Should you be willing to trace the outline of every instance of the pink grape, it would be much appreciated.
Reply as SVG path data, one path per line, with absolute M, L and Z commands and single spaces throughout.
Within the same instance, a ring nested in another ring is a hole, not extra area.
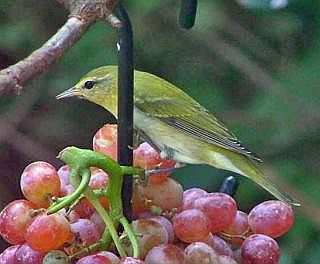
M 287 204 L 281 201 L 266 201 L 254 207 L 249 214 L 249 224 L 251 228 L 254 233 L 264 234 L 269 236 L 275 238 L 279 237 L 286 233 L 292 227 L 294 220 L 294 216 L 292 208 Z
M 30 202 L 26 200 L 15 200 L 7 205 L 0 213 L 0 233 L 1 237 L 11 244 L 20 244 L 25 242 L 24 235 L 28 226 L 32 221 L 32 217 L 35 207 L 35 205 Z
M 155 169 L 165 169 L 174 168 L 176 163 L 175 161 L 171 160 L 164 160 L 160 158 L 160 154 L 146 142 L 140 144 L 137 149 L 134 150 L 133 155 L 134 162 L 134 166 L 139 167 L 140 167 L 146 170 Z M 149 181 L 154 184 L 164 182 L 171 172 L 161 172 L 159 173 L 153 174 L 149 177 Z
M 148 218 L 155 221 L 162 225 L 167 230 L 168 236 L 168 243 L 172 243 L 174 240 L 174 233 L 173 224 L 166 218 L 162 216 L 156 216 L 154 217 Z
M 185 248 L 186 262 L 186 264 L 196 264 L 194 263 L 201 264 L 213 264 L 218 262 L 218 256 L 214 250 L 209 246 L 206 244 L 202 242 L 194 242 Z
M 148 253 L 145 259 L 145 263 L 148 264 L 186 264 L 186 257 L 183 251 L 183 250 L 176 246 L 171 244 L 166 244 L 168 245 L 163 245 L 152 248 Z
M 104 188 L 107 186 L 109 179 L 108 174 L 101 169 L 95 168 L 91 168 L 91 176 L 90 180 L 89 185 L 92 189 L 97 189 Z
M 255 234 L 248 237 L 243 243 L 241 247 L 242 264 L 278 264 L 280 256 L 280 250 L 278 245 L 276 241 L 269 237 L 265 235 Z
M 11 246 L 5 249 L 0 255 L 0 264 L 14 264 L 16 263 L 16 259 L 15 254 L 17 250 L 20 246 L 21 245 L 14 245 L 16 246 Z
M 221 264 L 238 264 L 234 259 L 228 256 L 221 255 L 223 256 L 219 256 L 218 259 L 218 263 Z
M 28 165 L 24 170 L 21 176 L 20 183 L 21 189 L 25 197 L 30 201 L 39 207 L 47 208 L 50 202 L 50 198 L 54 197 L 59 196 L 60 192 L 60 180 L 56 170 L 51 164 L 42 161 L 38 161 Z
M 69 179 L 70 169 L 68 165 L 64 165 L 58 169 L 57 173 L 59 177 L 61 184 L 64 183 L 65 185 L 69 185 L 70 183 Z
M 107 251 L 102 251 L 98 253 L 97 254 L 97 255 L 101 255 L 107 257 L 110 262 L 110 264 L 119 264 L 120 262 L 120 260 L 118 256 L 117 257 L 114 253 Z
M 230 245 L 224 240 L 221 238 L 215 235 L 213 235 L 210 233 L 208 237 L 202 241 L 204 242 L 214 249 L 217 254 L 220 255 L 224 255 L 232 257 L 233 256 L 233 252 Z
M 140 249 L 140 257 L 143 258 L 145 257 L 149 250 L 156 246 L 163 244 L 167 244 L 168 242 L 168 234 L 166 229 L 159 223 L 153 220 L 149 219 L 139 219 L 132 222 L 132 227 L 135 233 L 139 234 L 138 238 Z
M 145 262 L 139 259 L 131 257 L 127 257 L 123 259 L 122 259 L 119 264 L 144 264 Z
M 96 212 L 95 212 L 91 215 L 90 219 L 96 226 L 97 229 L 100 235 L 104 232 L 105 228 L 105 224 L 103 220 L 100 215 Z
M 223 230 L 224 231 L 222 232 L 232 237 L 227 240 L 233 245 L 238 245 L 239 247 L 242 243 L 244 239 L 237 237 L 236 236 L 244 236 L 248 234 L 249 234 L 250 230 L 248 222 L 248 215 L 245 213 L 241 211 L 237 211 L 236 217 L 235 218 L 232 224 L 227 227 L 227 228 Z
M 16 260 L 15 264 L 42 264 L 42 261 L 44 257 L 44 254 L 31 248 L 30 245 L 26 244 L 22 244 L 16 251 L 15 256 Z
M 77 261 L 76 264 L 112 264 L 110 260 L 105 256 L 97 254 L 92 255 L 86 256 Z
M 165 181 L 159 184 L 154 184 L 150 183 L 146 186 L 139 186 L 140 188 L 138 190 L 142 196 L 143 196 L 147 199 L 151 200 L 152 204 L 161 208 L 164 210 L 170 210 L 174 208 L 179 208 L 182 204 L 183 194 L 183 190 L 181 185 L 176 181 L 168 177 Z
M 91 221 L 87 219 L 78 219 L 78 220 L 70 225 L 71 229 L 71 231 L 75 236 L 77 240 L 80 244 L 84 246 L 88 246 L 98 241 L 100 237 L 100 234 L 95 224 Z
M 111 157 L 112 159 L 117 160 L 117 125 L 107 124 L 106 124 L 96 132 L 95 136 L 93 138 L 93 149 L 98 152 L 106 155 Z
M 222 193 L 211 193 L 206 196 L 198 199 L 194 202 L 194 208 L 201 210 L 208 216 L 210 223 L 211 233 L 216 233 L 221 231 L 231 225 L 235 218 L 236 217 L 237 207 L 236 203 L 232 197 L 226 194 Z
M 183 199 L 182 210 L 191 209 L 193 209 L 193 205 L 195 200 L 201 197 L 203 197 L 207 195 L 208 194 L 205 190 L 198 188 L 192 188 L 183 192 Z
M 63 215 L 57 213 L 49 215 L 44 214 L 38 215 L 28 227 L 25 236 L 26 241 L 32 248 L 41 252 L 48 252 L 48 251 L 60 248 L 63 244 L 69 240 L 71 236 L 70 224 Z
M 195 209 L 190 209 L 181 212 L 174 217 L 173 222 L 174 230 L 177 237 L 181 240 L 189 243 L 199 241 L 205 238 L 209 235 L 210 229 L 210 224 L 208 219 L 206 215 L 202 211 Z

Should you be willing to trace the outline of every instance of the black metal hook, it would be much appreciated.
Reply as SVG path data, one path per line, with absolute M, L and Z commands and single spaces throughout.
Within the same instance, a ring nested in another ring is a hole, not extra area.
M 234 196 L 238 188 L 239 184 L 238 180 L 233 176 L 228 176 L 230 177 L 225 178 L 223 182 L 220 187 L 219 192 L 225 193 L 231 196 Z
M 133 159 L 133 153 L 132 149 L 133 143 L 133 103 L 134 78 L 133 55 L 133 34 L 130 19 L 124 7 L 120 3 L 116 9 L 116 14 L 122 23 L 122 25 L 118 31 L 118 41 L 117 45 L 118 49 L 118 138 L 118 162 L 122 165 L 132 165 Z M 132 219 L 131 201 L 132 195 L 132 186 L 133 182 L 132 177 L 126 176 L 124 179 L 122 191 L 122 198 L 125 216 L 129 219 Z
M 181 6 L 179 16 L 179 21 L 180 27 L 184 28 L 185 29 L 189 29 L 194 26 L 196 15 L 197 9 L 197 5 L 198 1 L 196 0 L 181 0 Z

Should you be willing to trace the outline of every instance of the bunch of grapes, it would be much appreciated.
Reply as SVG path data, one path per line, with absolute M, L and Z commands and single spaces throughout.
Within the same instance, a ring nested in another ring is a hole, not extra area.
M 174 161 L 161 159 L 160 154 L 147 143 L 143 143 L 134 150 L 134 165 L 153 172 L 149 177 L 146 185 L 137 180 L 134 184 L 132 203 L 134 219 L 132 227 L 138 239 L 140 251 L 140 259 L 130 257 L 120 258 L 112 244 L 108 251 L 91 252 L 77 259 L 73 257 L 78 252 L 99 241 L 105 229 L 105 225 L 101 217 L 86 198 L 82 198 L 69 208 L 63 209 L 56 213 L 50 214 L 46 211 L 52 202 L 73 192 L 74 188 L 69 181 L 69 168 L 66 164 L 57 170 L 51 165 L 42 161 L 35 162 L 27 166 L 21 176 L 21 189 L 25 199 L 16 200 L 8 204 L 0 213 L 0 233 L 3 239 L 12 245 L 0 254 L 0 264 L 27 264 L 54 263 L 63 264 L 67 263 L 88 264 L 199 264 L 279 264 L 280 250 L 275 239 L 286 233 L 293 224 L 294 215 L 291 207 L 280 201 L 267 201 L 257 205 L 248 214 L 239 210 L 236 202 L 230 195 L 219 192 L 209 193 L 202 189 L 194 188 L 183 191 L 182 185 L 168 176 L 176 165 Z M 117 125 L 105 125 L 95 135 L 93 141 L 93 150 L 107 155 L 117 160 Z M 91 176 L 89 187 L 94 190 L 105 189 L 108 185 L 108 174 L 100 169 L 91 167 Z M 132 255 L 132 248 L 126 239 L 126 235 L 122 234 L 122 242 L 128 255 Z M 108 211 L 110 206 L 107 197 L 101 197 L 100 202 Z

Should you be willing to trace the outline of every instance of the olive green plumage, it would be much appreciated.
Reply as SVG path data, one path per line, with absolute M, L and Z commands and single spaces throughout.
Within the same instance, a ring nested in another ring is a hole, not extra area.
M 207 164 L 218 168 L 235 172 L 249 178 L 271 193 L 277 198 L 291 204 L 298 205 L 293 199 L 278 190 L 263 174 L 259 169 L 257 163 L 261 161 L 258 157 L 242 146 L 235 136 L 210 112 L 176 86 L 161 78 L 149 73 L 138 71 L 134 72 L 134 125 L 137 130 L 142 132 L 151 143 L 161 151 L 161 156 L 165 158 L 171 158 L 183 163 L 200 164 Z M 72 88 L 57 96 L 58 99 L 71 96 L 79 96 L 100 105 L 117 117 L 117 66 L 104 66 L 89 72 Z

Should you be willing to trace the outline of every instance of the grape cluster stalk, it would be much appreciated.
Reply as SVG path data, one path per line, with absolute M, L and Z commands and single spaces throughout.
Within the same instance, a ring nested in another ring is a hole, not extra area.
M 184 190 L 178 182 L 170 177 L 177 164 L 171 160 L 163 160 L 158 152 L 145 142 L 134 149 L 134 167 L 120 166 L 117 162 L 117 125 L 106 124 L 93 136 L 93 150 L 84 150 L 69 146 L 58 155 L 67 164 L 57 169 L 47 162 L 37 161 L 28 165 L 21 174 L 20 185 L 24 198 L 10 202 L 0 213 L 0 236 L 11 245 L 0 254 L 0 264 L 73 264 L 201 264 L 280 264 L 280 249 L 276 239 L 287 233 L 294 224 L 294 214 L 292 208 L 284 202 L 273 200 L 263 202 L 257 205 L 248 213 L 239 210 L 239 206 L 233 197 L 226 193 L 218 192 L 211 192 L 198 188 Z M 134 220 L 130 224 L 123 214 L 121 195 L 122 180 L 124 174 L 131 174 L 134 178 L 132 205 Z

